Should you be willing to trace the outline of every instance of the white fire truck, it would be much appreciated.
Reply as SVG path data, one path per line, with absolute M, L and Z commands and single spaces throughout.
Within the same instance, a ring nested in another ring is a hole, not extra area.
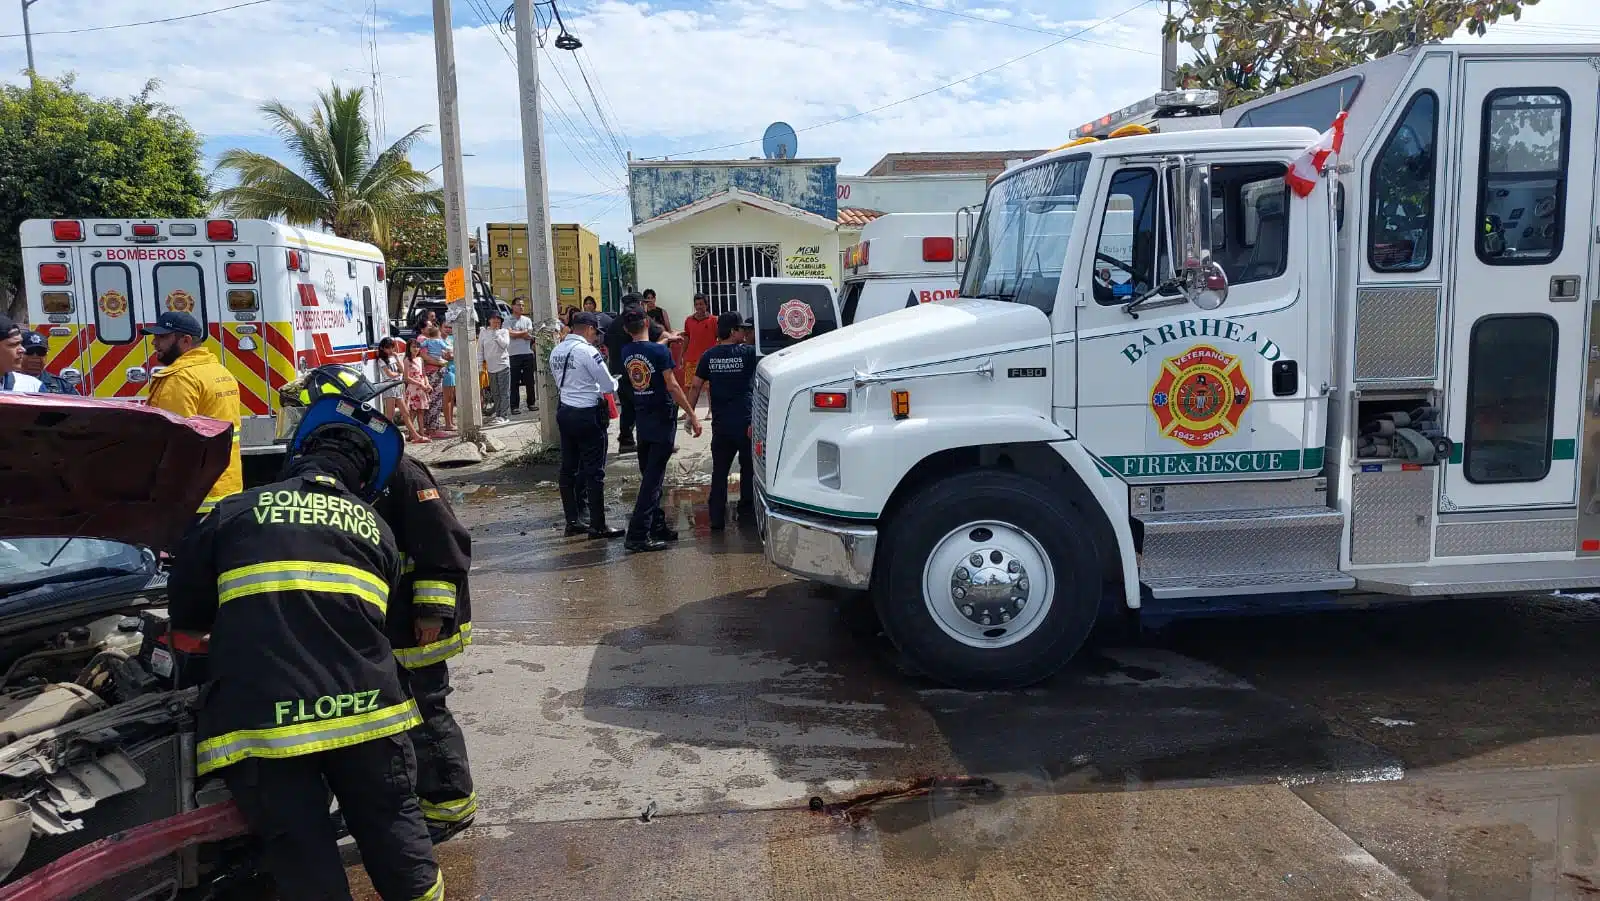
M 1103 609 L 1160 613 L 1378 600 L 1600 587 L 1600 336 L 1596 201 L 1600 47 L 1432 45 L 1387 57 L 1225 112 L 1217 128 L 1105 140 L 1063 148 L 1003 174 L 992 185 L 967 258 L 960 298 L 887 314 L 767 357 L 758 370 L 753 420 L 766 555 L 797 575 L 870 592 L 886 630 L 909 660 L 937 679 L 961 687 L 1021 686 L 1048 676 L 1076 653 Z M 1286 187 L 1285 173 L 1344 108 L 1348 111 L 1342 156 L 1304 197 Z
M 95 397 L 145 397 L 155 359 L 144 329 L 165 311 L 192 313 L 209 332 L 206 344 L 239 382 L 242 410 L 241 449 L 244 454 L 279 453 L 279 389 L 305 371 L 327 363 L 363 365 L 373 377 L 374 346 L 389 332 L 383 255 L 375 246 L 261 220 L 28 220 L 20 227 L 30 326 L 50 339 L 47 369 L 77 385 L 81 393 Z
M 849 324 L 904 308 L 959 296 L 960 260 L 965 249 L 965 233 L 970 231 L 971 220 L 967 211 L 945 213 L 887 213 L 864 226 L 860 241 L 843 251 L 843 279 L 841 297 L 842 325 Z

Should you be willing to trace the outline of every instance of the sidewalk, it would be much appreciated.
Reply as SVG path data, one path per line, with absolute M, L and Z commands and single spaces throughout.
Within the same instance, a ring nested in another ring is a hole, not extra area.
M 482 462 L 462 464 L 459 439 L 436 440 L 428 444 L 407 444 L 407 453 L 434 469 L 440 478 L 480 477 L 500 470 L 525 469 L 534 481 L 554 481 L 559 463 L 558 447 L 543 453 L 539 445 L 540 425 L 537 412 L 523 412 L 506 425 L 485 428 L 485 434 L 501 449 L 482 455 Z M 668 468 L 666 483 L 668 487 L 685 487 L 709 484 L 711 475 L 710 426 L 706 423 L 703 433 L 697 438 L 678 428 L 676 449 Z M 638 464 L 633 453 L 619 454 L 617 446 L 617 428 L 614 422 L 608 434 L 607 482 L 612 484 L 637 482 Z M 706 405 L 703 401 L 701 408 L 703 417 Z

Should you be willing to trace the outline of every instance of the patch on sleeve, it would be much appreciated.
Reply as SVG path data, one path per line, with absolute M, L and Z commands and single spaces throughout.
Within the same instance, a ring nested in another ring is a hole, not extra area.
M 424 502 L 438 500 L 440 496 L 438 490 L 431 488 L 417 491 L 417 497 L 419 502 Z

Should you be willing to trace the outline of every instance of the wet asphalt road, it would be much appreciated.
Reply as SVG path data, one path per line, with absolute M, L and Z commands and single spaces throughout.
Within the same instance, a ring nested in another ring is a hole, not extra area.
M 970 694 L 946 690 L 904 672 L 856 598 L 836 596 L 768 567 L 752 531 L 707 532 L 703 489 L 677 489 L 668 509 L 684 536 L 669 552 L 629 557 L 618 544 L 560 538 L 555 493 L 501 484 L 457 490 L 458 510 L 474 531 L 475 648 L 453 665 L 453 708 L 466 729 L 482 806 L 475 828 L 440 849 L 452 899 L 598 898 L 1265 898 L 1579 899 L 1600 897 L 1599 602 L 1566 598 L 1467 600 L 1393 609 L 1179 623 L 1138 635 L 1106 634 L 1062 675 L 1025 692 Z M 865 795 L 915 789 L 874 802 Z

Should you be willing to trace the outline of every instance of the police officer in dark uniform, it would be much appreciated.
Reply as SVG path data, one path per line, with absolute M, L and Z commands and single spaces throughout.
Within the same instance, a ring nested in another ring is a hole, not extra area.
M 422 722 L 409 732 L 417 759 L 417 791 L 429 832 L 436 844 L 471 825 L 477 808 L 464 734 L 445 704 L 450 692 L 448 660 L 461 654 L 471 642 L 472 630 L 468 576 L 471 565 L 471 535 L 457 518 L 425 463 L 404 456 L 375 508 L 393 532 L 403 557 L 401 581 L 389 607 L 388 634 L 400 666 L 405 667 Z
M 262 862 L 283 898 L 340 901 L 351 898 L 328 804 L 331 790 L 379 896 L 388 901 L 442 901 L 445 889 L 413 785 L 414 754 L 404 733 L 421 722 L 415 702 L 407 694 L 384 627 L 393 588 L 400 580 L 401 559 L 390 530 L 368 504 L 381 490 L 404 450 L 400 432 L 373 407 L 334 396 L 318 399 L 301 419 L 281 482 L 226 497 L 186 536 L 169 578 L 171 625 L 178 630 L 211 633 L 210 672 L 198 718 L 197 773 L 221 775 L 262 847 Z
M 22 344 L 24 355 L 20 370 L 40 380 L 41 384 L 40 393 L 75 395 L 80 394 L 72 384 L 60 376 L 47 371 L 45 367 L 49 349 L 48 339 L 39 332 L 22 332 Z
M 609 411 L 603 395 L 617 391 L 617 384 L 594 345 L 599 338 L 597 314 L 580 311 L 571 315 L 568 335 L 552 350 L 548 366 L 559 392 L 557 419 L 561 442 L 561 464 L 559 485 L 566 523 L 566 536 L 587 534 L 590 538 L 608 540 L 621 537 L 624 531 L 607 526 L 603 493 Z

